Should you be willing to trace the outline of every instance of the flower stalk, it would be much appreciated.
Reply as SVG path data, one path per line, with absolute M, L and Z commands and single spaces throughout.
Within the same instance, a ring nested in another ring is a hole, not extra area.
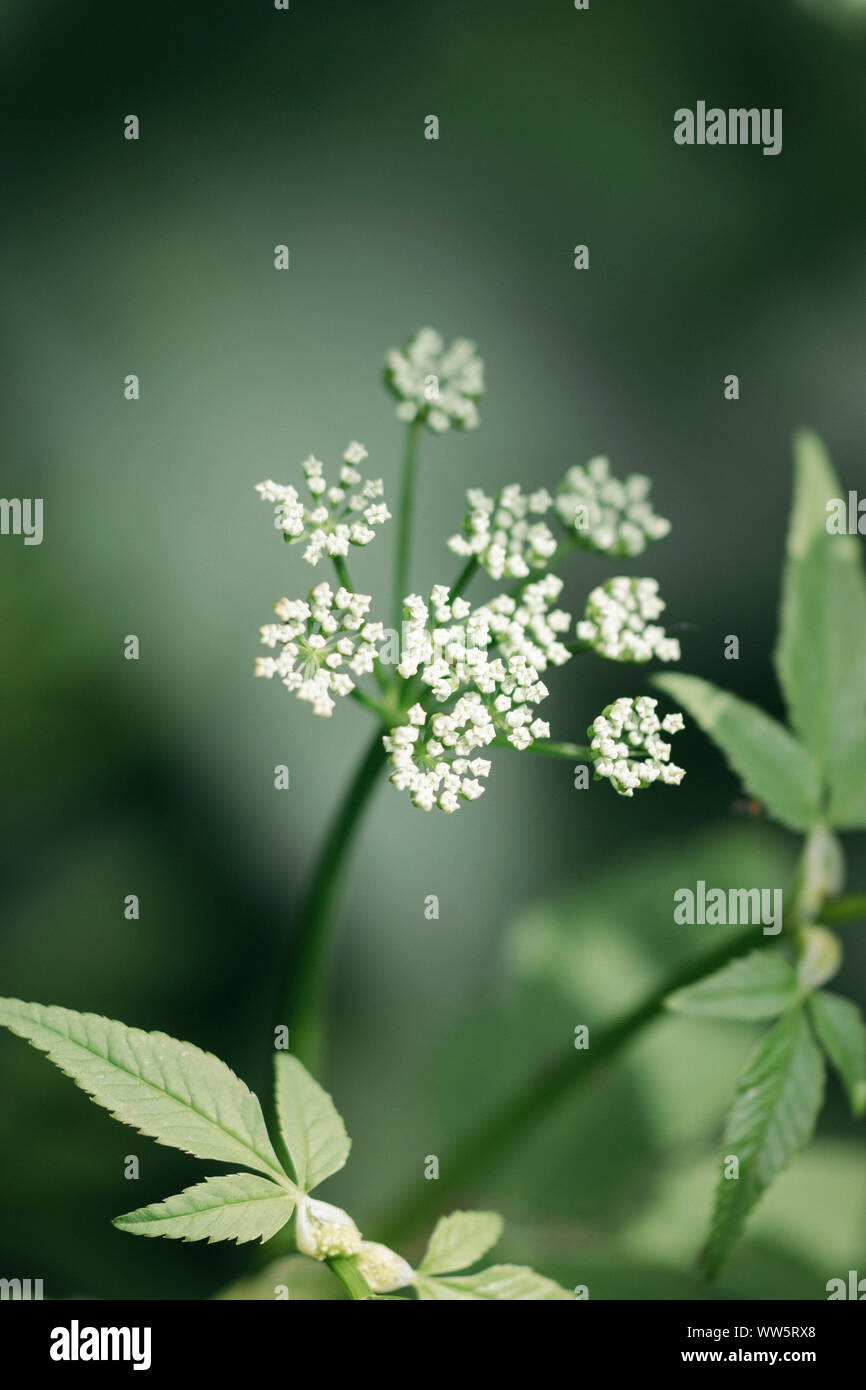
M 404 597 L 408 592 L 409 557 L 410 553 L 414 494 L 417 468 L 417 457 L 421 420 L 416 418 L 407 427 L 398 506 L 395 553 L 393 617 L 395 629 L 399 632 L 401 628 Z
M 334 945 L 334 921 L 338 895 L 345 873 L 348 854 L 386 758 L 381 731 L 377 728 L 339 806 L 319 856 L 299 918 L 299 949 L 289 976 L 289 985 L 281 1016 L 289 1023 L 292 1051 L 309 1069 L 321 1073 L 324 1030 Z
M 351 1299 L 356 1301 L 367 1300 L 373 1297 L 372 1291 L 353 1260 L 345 1255 L 328 1258 L 327 1264 L 343 1286 Z

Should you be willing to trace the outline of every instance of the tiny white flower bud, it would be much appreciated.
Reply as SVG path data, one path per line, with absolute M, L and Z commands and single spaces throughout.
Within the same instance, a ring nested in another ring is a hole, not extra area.
M 330 1204 L 306 1197 L 298 1199 L 296 1215 L 296 1238 L 298 1250 L 302 1253 L 320 1260 L 339 1255 L 354 1255 L 362 1248 L 361 1234 L 351 1217 L 343 1210 Z
M 387 1293 L 405 1287 L 411 1283 L 414 1276 L 411 1266 L 400 1256 L 383 1244 L 363 1241 L 357 1254 L 354 1258 L 355 1265 L 374 1293 Z

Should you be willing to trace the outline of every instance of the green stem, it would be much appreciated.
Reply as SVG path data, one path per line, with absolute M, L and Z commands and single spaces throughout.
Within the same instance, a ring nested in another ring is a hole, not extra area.
M 826 924 L 835 924 L 858 919 L 866 919 L 866 894 L 854 894 L 838 898 L 824 904 L 819 913 L 819 922 Z
M 335 1256 L 327 1259 L 327 1264 L 353 1300 L 364 1300 L 372 1297 L 372 1291 L 363 1276 L 358 1270 L 353 1260 L 345 1256 Z
M 541 755 L 559 757 L 571 760 L 591 757 L 591 748 L 568 742 L 559 742 L 548 740 L 535 740 L 525 751 Z M 513 749 L 514 745 L 504 736 L 497 736 L 493 741 L 494 745 Z
M 397 520 L 394 589 L 394 626 L 397 632 L 401 631 L 404 598 L 408 589 L 409 556 L 411 537 L 412 509 L 417 457 L 417 444 L 422 421 L 417 419 L 408 424 L 400 488 Z
M 384 1223 L 380 1239 L 395 1248 L 433 1216 L 447 1209 L 449 1198 L 474 1184 L 481 1175 L 488 1180 L 491 1169 L 536 1132 L 537 1125 L 559 1104 L 635 1038 L 646 1026 L 662 1016 L 668 995 L 705 977 L 754 944 L 757 927 L 750 927 L 713 952 L 673 972 L 663 984 L 606 1027 L 593 1030 L 591 1047 L 583 1052 L 570 1049 L 546 1062 L 495 1111 L 476 1125 L 440 1163 L 440 1181 L 425 1183 L 419 1196 L 415 1188 Z
M 320 1071 L 323 1051 L 324 1013 L 327 1005 L 333 953 L 336 897 L 346 865 L 347 855 L 363 812 L 386 758 L 381 729 L 377 729 L 337 811 L 319 857 L 300 916 L 300 943 L 283 1011 L 283 1020 L 289 1024 L 292 1051 L 315 1075 Z
M 471 556 L 467 561 L 450 590 L 450 596 L 451 600 L 460 596 L 468 586 L 478 567 L 478 561 L 477 556 Z
M 375 714 L 380 720 L 384 720 L 384 714 L 383 707 L 376 701 L 359 688 L 355 687 L 350 693 L 350 697 Z
M 331 557 L 337 577 L 341 585 L 350 592 L 354 592 L 354 590 L 345 561 L 340 555 L 335 555 Z

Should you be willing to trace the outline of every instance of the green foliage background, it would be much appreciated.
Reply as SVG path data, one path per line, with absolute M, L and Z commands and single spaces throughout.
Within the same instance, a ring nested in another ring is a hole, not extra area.
M 791 482 L 790 431 L 805 422 L 824 437 L 844 486 L 864 488 L 862 399 L 866 296 L 864 29 L 824 24 L 820 5 L 598 1 L 580 15 L 566 1 L 355 5 L 296 0 L 285 15 L 265 3 L 9 4 L 1 18 L 3 78 L 11 110 L 3 246 L 10 341 L 3 495 L 45 497 L 46 539 L 40 548 L 0 541 L 4 800 L 0 992 L 91 1011 L 189 1039 L 225 1058 L 261 1094 L 269 1088 L 274 986 L 310 856 L 366 734 L 364 712 L 348 707 L 328 725 L 250 677 L 257 630 L 274 598 L 309 585 L 307 567 L 278 543 L 252 484 L 290 472 L 311 449 L 326 461 L 357 437 L 393 486 L 401 434 L 378 380 L 382 353 L 423 322 L 478 340 L 490 382 L 477 434 L 424 442 L 415 581 L 420 589 L 453 575 L 444 539 L 458 526 L 467 485 L 553 484 L 570 464 L 605 451 L 617 473 L 648 471 L 674 534 L 635 569 L 657 575 L 684 648 L 683 667 L 782 715 L 770 658 Z M 733 811 L 739 787 L 707 740 L 691 729 L 676 742 L 687 782 L 625 801 L 601 786 L 574 792 L 567 764 L 500 756 L 483 802 L 452 818 L 416 815 L 383 783 L 350 876 L 328 1082 L 354 1138 L 352 1165 L 322 1195 L 346 1203 L 368 1230 L 424 1164 L 541 1056 L 567 1045 L 576 1022 L 601 1022 L 657 981 L 667 964 L 717 942 L 720 929 L 673 926 L 672 891 L 701 877 L 718 886 L 783 883 L 796 840 Z M 694 1266 L 712 1199 L 723 1110 L 751 1030 L 671 1016 L 465 1197 L 507 1216 L 498 1258 L 529 1263 L 600 1298 L 691 1297 L 702 1291 Z M 131 1241 L 109 1218 L 195 1180 L 196 1164 L 125 1132 L 18 1041 L 0 1039 L 0 1274 L 41 1277 L 50 1296 L 205 1297 L 249 1271 L 249 1251 Z M 864 1151 L 834 1080 L 816 1141 L 769 1193 L 713 1297 L 811 1297 L 866 1258 Z M 680 149 L 672 141 L 672 110 L 698 101 L 784 107 L 784 151 Z M 589 719 L 641 677 L 585 657 L 562 671 L 550 703 L 555 735 L 580 738 Z M 845 931 L 846 969 L 834 987 L 862 1001 L 866 956 L 857 928 Z M 568 571 L 573 610 L 608 566 L 581 558 Z M 359 584 L 383 583 L 384 544 L 355 563 Z M 861 836 L 846 836 L 852 890 L 866 886 Z M 122 117 L 133 110 L 143 121 L 138 145 L 121 140 Z M 141 375 L 142 401 L 122 401 L 122 376 Z M 290 245 L 292 271 L 272 271 L 272 246 Z M 590 273 L 572 270 L 574 243 L 590 244 Z M 127 632 L 142 639 L 138 665 L 120 659 Z M 722 400 L 723 375 L 740 374 L 741 401 Z M 291 766 L 291 792 L 272 790 L 276 762 Z M 722 660 L 725 634 L 741 636 L 740 663 Z M 141 895 L 140 923 L 121 916 L 127 892 Z M 422 140 L 426 113 L 440 115 L 440 142 Z M 423 919 L 426 894 L 441 895 L 440 922 Z M 122 1178 L 128 1153 L 141 1157 L 140 1183 Z

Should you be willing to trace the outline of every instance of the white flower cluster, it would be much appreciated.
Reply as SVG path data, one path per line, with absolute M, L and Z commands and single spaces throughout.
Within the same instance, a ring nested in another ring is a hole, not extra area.
M 482 614 L 495 640 L 497 648 L 509 663 L 518 659 L 542 672 L 550 665 L 560 666 L 570 659 L 571 654 L 560 638 L 560 634 L 567 632 L 571 624 L 571 615 L 563 610 L 551 608 L 561 594 L 563 581 L 555 575 L 549 575 L 524 587 L 519 600 L 507 594 L 498 596 L 476 611 L 476 617 Z
M 452 425 L 459 428 L 474 428 L 480 423 L 476 402 L 484 392 L 483 361 L 477 356 L 475 344 L 467 339 L 456 339 L 446 351 L 441 336 L 432 328 L 421 328 L 403 350 L 393 349 L 387 353 L 385 361 L 385 383 L 400 402 L 396 412 L 399 419 L 409 422 L 417 419 L 425 422 L 434 433 L 444 432 Z
M 686 772 L 670 761 L 671 746 L 660 738 L 660 732 L 672 734 L 684 728 L 682 713 L 670 713 L 661 722 L 655 712 L 657 700 L 648 696 L 635 699 L 622 698 L 607 706 L 587 731 L 591 739 L 590 747 L 597 778 L 608 778 L 617 793 L 631 797 L 636 789 L 648 786 L 657 780 L 670 785 L 679 785 Z
M 311 704 L 315 715 L 330 717 L 335 703 L 333 696 L 347 696 L 356 683 L 342 668 L 345 664 L 356 677 L 372 671 L 378 653 L 376 644 L 384 639 L 383 624 L 365 621 L 371 601 L 370 596 L 353 593 L 342 587 L 334 592 L 326 581 L 311 590 L 306 601 L 283 598 L 273 606 L 280 623 L 266 625 L 260 629 L 262 643 L 271 648 L 282 647 L 278 657 L 263 657 L 256 660 L 255 675 L 268 678 L 279 676 L 285 686 L 301 700 Z
M 478 779 L 488 777 L 491 765 L 487 759 L 472 756 L 476 750 L 492 742 L 495 737 L 495 728 L 486 705 L 477 692 L 469 692 L 458 699 L 450 713 L 434 713 L 427 727 L 428 714 L 419 703 L 408 711 L 409 724 L 396 727 L 382 739 L 393 769 L 390 779 L 397 789 L 409 791 L 412 803 L 420 809 L 430 810 L 436 805 L 448 814 L 460 809 L 461 800 L 475 800 L 483 794 L 484 788 Z
M 579 640 L 587 643 L 602 656 L 611 660 L 645 662 L 655 657 L 663 661 L 680 660 L 680 645 L 678 640 L 666 636 L 664 628 L 654 623 L 666 606 L 658 593 L 658 582 L 650 578 L 631 578 L 619 576 L 608 580 L 590 593 L 584 620 L 577 623 L 576 634 Z
M 495 499 L 478 489 L 470 489 L 466 495 L 471 510 L 464 522 L 463 533 L 451 536 L 447 545 L 457 555 L 476 558 L 493 579 L 527 577 L 531 569 L 544 567 L 554 554 L 557 544 L 554 534 L 541 519 L 555 503 L 548 490 L 542 489 L 526 496 L 517 484 L 505 487 Z
M 303 559 L 315 566 L 323 556 L 342 557 L 347 555 L 350 546 L 365 546 L 375 538 L 375 528 L 389 519 L 391 515 L 385 503 L 375 500 L 383 496 L 382 479 L 364 479 L 357 466 L 367 457 L 367 451 L 358 442 L 352 442 L 345 451 L 338 485 L 329 485 L 323 473 L 323 464 L 311 455 L 302 465 L 314 504 L 308 507 L 301 499 L 295 487 L 280 485 L 268 480 L 255 486 L 263 500 L 275 502 L 275 525 L 290 542 L 307 541 Z
M 642 475 L 632 474 L 623 482 L 610 475 L 608 459 L 600 457 L 592 460 L 585 467 L 573 466 L 557 490 L 555 505 L 560 518 L 587 548 L 617 555 L 635 556 L 643 552 L 648 541 L 664 538 L 670 530 L 670 522 L 654 513 L 649 498 L 650 480 Z
M 450 813 L 459 809 L 462 800 L 476 800 L 484 790 L 480 780 L 489 776 L 490 761 L 472 756 L 477 749 L 492 743 L 499 733 L 519 751 L 551 735 L 548 723 L 536 717 L 533 708 L 550 693 L 539 675 L 551 664 L 561 665 L 571 655 L 558 636 L 571 625 L 570 614 L 550 608 L 561 592 L 561 580 L 551 576 L 528 587 L 519 601 L 506 594 L 477 609 L 459 597 L 452 600 L 447 586 L 435 586 L 428 604 L 415 594 L 405 600 L 404 647 L 398 673 L 406 680 L 416 677 L 442 703 L 457 699 L 452 708 L 429 717 L 419 702 L 408 713 L 409 723 L 394 728 L 384 741 L 393 769 L 390 780 L 401 790 L 408 790 L 413 804 L 428 811 L 435 806 Z

